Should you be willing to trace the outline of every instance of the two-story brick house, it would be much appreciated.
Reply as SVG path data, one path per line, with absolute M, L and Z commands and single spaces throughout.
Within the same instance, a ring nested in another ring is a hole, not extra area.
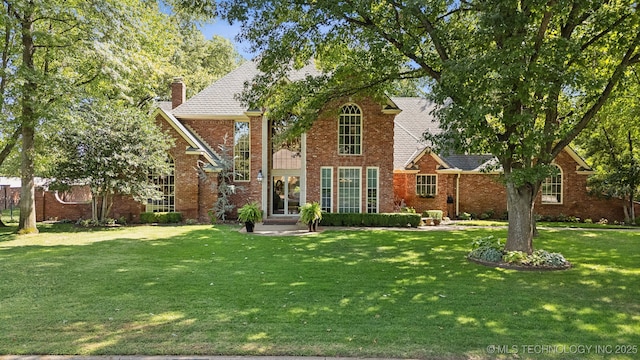
M 297 217 L 299 205 L 317 200 L 326 212 L 394 212 L 403 204 L 419 211 L 440 209 L 453 218 L 461 213 L 488 214 L 498 217 L 507 211 L 505 187 L 499 183 L 499 171 L 487 172 L 487 168 L 496 161 L 492 155 L 444 155 L 433 153 L 422 139 L 425 131 L 436 133 L 440 131 L 438 123 L 431 113 L 434 105 L 427 100 L 418 98 L 387 98 L 382 103 L 367 99 L 341 99 L 325 105 L 317 120 L 308 131 L 297 139 L 285 141 L 279 140 L 287 119 L 271 119 L 268 112 L 261 109 L 247 109 L 236 97 L 258 73 L 255 62 L 246 62 L 187 101 L 185 85 L 179 78 L 172 83 L 172 102 L 156 110 L 153 116 L 156 122 L 174 143 L 168 157 L 173 166 L 172 175 L 156 177 L 156 181 L 164 196 L 161 200 L 142 203 L 121 197 L 115 201 L 111 216 L 136 222 L 143 211 L 180 211 L 185 219 L 210 220 L 209 212 L 217 198 L 216 186 L 224 158 L 232 159 L 234 171 L 233 185 L 237 189 L 231 200 L 237 207 L 254 200 L 260 203 L 267 218 Z M 624 220 L 623 202 L 619 200 L 605 200 L 588 196 L 586 179 L 592 172 L 588 165 L 568 147 L 555 161 L 560 174 L 546 180 L 536 203 L 536 213 L 557 216 L 561 214 L 583 218 Z M 85 203 L 64 203 L 54 194 L 43 192 L 37 195 L 38 219 L 90 217 L 90 207 Z M 318 71 L 311 65 L 289 74 L 289 80 L 318 75 Z
M 394 211 L 393 172 L 394 116 L 400 111 L 390 99 L 382 104 L 367 99 L 356 101 L 345 99 L 327 104 L 312 127 L 298 139 L 285 142 L 274 141 L 282 130 L 283 119 L 270 119 L 265 111 L 244 108 L 235 96 L 243 90 L 244 83 L 258 74 L 254 62 L 248 62 L 186 101 L 184 84 L 177 78 L 172 85 L 172 109 L 158 109 L 155 115 L 156 121 L 176 143 L 169 153 L 175 167 L 175 176 L 166 178 L 173 180 L 159 185 L 166 188 L 164 201 L 147 203 L 146 211 L 180 211 L 184 217 L 205 220 L 217 196 L 212 187 L 217 181 L 223 155 L 221 146 L 225 145 L 234 163 L 234 184 L 238 190 L 231 200 L 239 206 L 249 201 L 259 201 L 268 217 L 296 216 L 300 204 L 317 200 L 327 212 L 390 212 Z M 316 73 L 312 65 L 291 74 L 291 80 Z

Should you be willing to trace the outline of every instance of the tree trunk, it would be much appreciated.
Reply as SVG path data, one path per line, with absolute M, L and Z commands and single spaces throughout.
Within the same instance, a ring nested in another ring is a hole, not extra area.
M 533 252 L 534 222 L 533 214 L 534 202 L 538 187 L 531 184 L 526 184 L 517 186 L 511 182 L 507 182 L 506 186 L 507 192 L 507 201 L 509 212 L 508 236 L 505 248 L 506 251 L 521 251 L 530 254 Z
M 92 221 L 97 222 L 98 220 L 98 194 L 96 193 L 92 193 Z
M 21 101 L 22 150 L 21 167 L 22 178 L 20 208 L 19 231 L 23 233 L 37 233 L 36 221 L 35 200 L 34 166 L 35 158 L 35 127 L 37 116 L 35 109 L 36 95 L 37 86 L 34 78 L 35 74 L 34 61 L 35 48 L 33 41 L 33 22 L 31 14 L 25 13 L 24 17 L 21 22 L 21 31 L 23 50 L 22 58 L 24 68 L 27 73 L 26 80 L 22 90 Z

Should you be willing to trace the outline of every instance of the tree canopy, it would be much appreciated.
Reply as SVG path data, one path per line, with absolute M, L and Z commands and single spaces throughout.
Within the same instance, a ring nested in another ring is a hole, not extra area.
M 130 195 L 140 201 L 153 198 L 157 191 L 155 185 L 149 181 L 150 174 L 168 174 L 167 152 L 172 144 L 156 126 L 145 111 L 121 103 L 97 101 L 75 105 L 63 119 L 68 124 L 51 145 L 58 160 L 49 175 L 56 180 L 56 185 L 63 188 L 68 188 L 75 185 L 88 185 L 91 191 L 93 206 L 92 217 L 93 221 L 104 221 L 109 215 L 114 195 Z
M 220 2 L 221 10 L 228 19 L 242 22 L 242 37 L 252 43 L 261 55 L 259 67 L 264 73 L 244 96 L 246 103 L 265 105 L 277 117 L 290 112 L 300 115 L 300 132 L 312 125 L 318 112 L 328 100 L 364 92 L 381 97 L 396 79 L 428 78 L 433 99 L 442 105 L 437 113 L 443 132 L 443 136 L 430 136 L 434 146 L 450 151 L 493 154 L 498 158 L 504 174 L 509 210 L 509 233 L 505 249 L 531 252 L 534 229 L 533 204 L 543 179 L 551 173 L 550 163 L 589 123 L 603 106 L 627 68 L 640 61 L 640 15 L 635 1 L 596 1 L 588 0 L 532 1 L 491 0 L 473 1 L 412 0 L 404 1 L 375 0 L 251 1 L 229 0 Z M 284 83 L 279 81 L 289 69 L 301 67 L 312 59 L 327 72 L 323 77 Z
M 208 19 L 215 7 L 207 1 L 165 0 L 161 1 L 117 0 L 88 1 L 80 0 L 4 0 L 0 12 L 0 30 L 2 42 L 0 65 L 0 89 L 2 117 L 0 127 L 0 164 L 5 161 L 16 144 L 20 143 L 20 170 L 22 181 L 20 230 L 24 232 L 36 232 L 33 177 L 36 172 L 47 169 L 41 166 L 52 143 L 47 138 L 56 136 L 66 125 L 58 120 L 66 117 L 75 104 L 113 102 L 113 106 L 129 106 L 147 111 L 157 98 L 167 96 L 171 77 L 184 73 L 194 74 L 194 79 L 205 81 L 236 65 L 240 57 L 225 39 L 204 40 L 193 33 L 193 21 Z M 189 61 L 184 56 L 193 56 L 198 50 L 198 60 Z M 167 5 L 172 9 L 172 13 L 164 11 Z M 206 70 L 215 66 L 216 70 Z
M 637 71 L 626 71 L 625 77 L 618 86 L 618 91 L 614 93 L 603 109 L 589 126 L 587 130 L 577 138 L 577 142 L 586 154 L 595 171 L 595 175 L 589 178 L 589 185 L 592 192 L 599 196 L 623 198 L 628 200 L 625 210 L 626 217 L 629 222 L 634 222 L 636 218 L 633 205 L 640 193 L 640 77 Z

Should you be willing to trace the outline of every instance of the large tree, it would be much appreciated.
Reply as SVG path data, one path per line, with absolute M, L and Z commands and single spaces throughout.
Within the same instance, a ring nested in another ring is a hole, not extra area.
M 243 23 L 242 38 L 249 40 L 260 54 L 260 68 L 264 73 L 243 99 L 250 104 L 268 106 L 274 118 L 292 112 L 298 114 L 301 123 L 296 129 L 303 132 L 314 121 L 318 110 L 329 100 L 366 91 L 380 96 L 396 79 L 429 78 L 433 98 L 443 105 L 437 113 L 444 135 L 432 138 L 441 149 L 474 153 L 490 153 L 496 156 L 503 171 L 509 211 L 509 227 L 506 249 L 532 253 L 534 228 L 533 215 L 534 200 L 544 178 L 551 174 L 551 162 L 591 121 L 606 101 L 626 69 L 640 61 L 640 15 L 635 1 L 552 0 L 547 1 L 507 0 L 462 1 L 454 0 L 343 0 L 244 1 L 230 0 L 219 2 L 222 13 L 229 19 Z M 307 64 L 312 57 L 327 72 L 327 76 L 293 82 L 280 82 L 287 70 Z
M 201 69 L 216 61 L 177 59 L 187 46 L 196 46 L 192 36 L 181 32 L 185 28 L 193 29 L 193 22 L 211 17 L 214 7 L 206 1 L 165 0 L 157 1 L 122 0 L 3 0 L 0 15 L 0 30 L 2 42 L 0 65 L 0 89 L 2 116 L 0 127 L 0 164 L 2 164 L 16 144 L 20 144 L 22 187 L 19 229 L 23 232 L 36 232 L 33 177 L 37 171 L 42 171 L 49 162 L 46 158 L 51 142 L 66 124 L 54 120 L 64 118 L 75 104 L 91 101 L 112 102 L 119 107 L 123 101 L 131 107 L 146 109 L 157 99 L 165 97 L 171 77 L 185 73 L 197 72 L 199 78 L 205 78 Z M 197 42 L 205 45 L 204 53 L 211 56 L 207 59 L 228 58 L 230 63 L 237 61 L 236 53 L 221 39 L 209 42 Z
M 145 88 L 139 80 L 125 74 L 148 75 L 149 62 L 145 55 L 149 43 L 164 38 L 152 35 L 156 29 L 152 25 L 161 25 L 157 3 L 132 0 L 104 0 L 100 1 L 68 0 L 3 0 L 2 25 L 5 44 L 12 48 L 5 63 L 11 64 L 3 69 L 2 80 L 12 81 L 12 85 L 6 85 L 3 95 L 3 105 L 11 104 L 14 108 L 9 121 L 15 121 L 15 128 L 20 131 L 22 184 L 19 227 L 22 232 L 37 232 L 34 201 L 34 178 L 36 158 L 36 141 L 39 130 L 75 102 L 80 101 L 86 92 L 83 86 L 101 79 L 108 87 L 101 89 L 102 96 L 114 98 L 119 97 L 132 87 L 144 93 Z M 10 43 L 5 39 L 16 39 Z
M 141 201 L 154 196 L 156 187 L 149 179 L 150 174 L 168 175 L 167 152 L 172 144 L 155 125 L 146 112 L 121 102 L 106 102 L 92 101 L 73 106 L 71 110 L 62 120 L 68 124 L 55 140 L 55 153 L 59 159 L 50 174 L 56 181 L 56 185 L 67 187 L 81 184 L 89 186 L 92 196 L 92 219 L 97 222 L 104 222 L 109 215 L 115 195 L 130 195 Z

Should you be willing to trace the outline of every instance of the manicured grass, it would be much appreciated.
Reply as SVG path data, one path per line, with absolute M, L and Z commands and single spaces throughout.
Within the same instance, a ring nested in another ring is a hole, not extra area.
M 0 354 L 209 354 L 311 355 L 334 356 L 437 358 L 512 358 L 512 354 L 499 356 L 486 350 L 518 350 L 520 358 L 553 358 L 636 359 L 640 342 L 640 231 L 543 230 L 535 246 L 563 254 L 576 265 L 571 270 L 556 272 L 519 272 L 485 267 L 465 261 L 471 239 L 492 234 L 504 238 L 506 229 L 472 229 L 461 231 L 327 231 L 303 236 L 271 237 L 239 233 L 236 228 L 225 226 L 147 226 L 86 231 L 68 225 L 40 226 L 41 234 L 19 236 L 0 228 Z M 565 345 L 564 351 L 578 350 L 577 346 L 593 346 L 588 354 L 542 354 L 542 346 Z M 611 354 L 623 345 L 636 346 L 635 354 Z

